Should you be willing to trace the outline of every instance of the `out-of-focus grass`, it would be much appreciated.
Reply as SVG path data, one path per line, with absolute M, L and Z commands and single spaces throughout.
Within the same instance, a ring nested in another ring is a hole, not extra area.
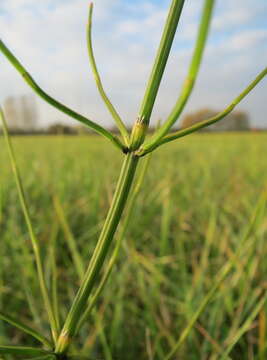
M 221 268 L 229 262 L 233 262 L 232 269 L 219 287 L 176 355 L 178 359 L 238 359 L 265 359 L 267 342 L 266 325 L 266 305 L 261 303 L 266 291 L 267 218 L 266 201 L 267 179 L 267 134 L 208 134 L 194 135 L 162 148 L 151 160 L 144 186 L 140 192 L 118 262 L 95 310 L 82 332 L 77 348 L 85 342 L 84 353 L 107 359 L 164 359 L 176 345 L 182 331 L 190 320 L 213 283 Z M 35 229 L 40 239 L 47 277 L 51 292 L 56 283 L 59 288 L 60 316 L 64 317 L 77 288 L 83 267 L 88 261 L 112 196 L 121 159 L 119 153 L 98 137 L 17 137 L 13 141 Z M 3 140 L 0 139 L 1 148 L 0 159 L 0 237 L 0 306 L 9 314 L 20 314 L 21 320 L 30 325 L 37 324 L 45 336 L 48 331 L 40 297 L 29 239 L 18 201 L 18 197 Z M 15 344 L 35 345 L 34 341 L 0 321 L 0 341 L 7 344 L 10 337 Z M 244 241 L 242 254 L 238 257 L 236 248 Z M 52 261 L 56 255 L 57 271 Z

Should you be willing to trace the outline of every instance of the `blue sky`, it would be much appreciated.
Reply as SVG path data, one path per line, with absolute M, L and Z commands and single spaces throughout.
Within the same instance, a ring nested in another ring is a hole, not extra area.
M 83 0 L 1 0 L 0 9 L 0 20 L 1 38 L 10 47 L 37 81 L 47 92 L 101 124 L 111 125 L 112 121 L 97 93 L 87 59 L 85 36 L 88 2 Z M 99 0 L 95 1 L 93 34 L 95 53 L 105 88 L 124 120 L 130 125 L 136 116 L 157 47 L 170 1 L 148 0 Z M 267 0 L 217 0 L 209 39 L 198 80 L 193 94 L 183 114 L 203 107 L 209 107 L 220 110 L 228 104 L 267 64 Z M 175 40 L 174 46 L 162 84 L 153 114 L 154 121 L 167 116 L 176 100 L 186 73 L 193 47 L 203 0 L 186 0 L 182 18 Z M 265 80 L 240 104 L 239 109 L 248 111 L 254 126 L 267 126 L 267 80 Z M 0 102 L 2 103 L 7 96 L 32 93 L 4 58 L 0 55 Z M 37 99 L 41 122 L 44 126 L 53 121 L 72 121 L 43 102 Z

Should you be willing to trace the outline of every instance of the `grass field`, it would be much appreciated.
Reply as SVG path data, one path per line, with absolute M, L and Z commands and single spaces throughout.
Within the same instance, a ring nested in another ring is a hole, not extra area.
M 83 355 L 96 359 L 164 359 L 176 345 L 179 337 L 224 267 L 228 264 L 229 270 L 173 359 L 189 360 L 242 359 L 267 359 L 266 295 L 267 279 L 267 205 L 267 134 L 245 134 L 208 134 L 194 135 L 166 146 L 152 155 L 146 177 L 136 203 L 117 263 L 95 311 L 83 329 L 80 339 L 75 345 L 78 349 L 83 343 Z M 24 137 L 13 138 L 14 145 L 35 229 L 41 242 L 47 280 L 52 290 L 56 280 L 53 270 L 53 255 L 56 254 L 57 276 L 61 316 L 65 317 L 93 248 L 110 202 L 122 160 L 121 155 L 100 137 L 58 137 Z M 43 334 L 48 334 L 48 328 L 41 301 L 29 238 L 18 200 L 18 196 L 3 139 L 0 139 L 1 148 L 0 159 L 0 232 L 1 236 L 0 257 L 0 308 L 11 315 L 20 314 L 21 320 L 42 330 Z M 0 343 L 34 345 L 34 340 L 0 321 Z M 73 241 L 78 247 L 73 250 Z

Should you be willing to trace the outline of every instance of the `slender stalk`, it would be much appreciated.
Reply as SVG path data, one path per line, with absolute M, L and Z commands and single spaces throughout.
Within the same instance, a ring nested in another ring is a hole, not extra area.
M 129 145 L 129 135 L 127 129 L 122 120 L 120 116 L 108 97 L 104 90 L 100 76 L 97 67 L 93 50 L 92 39 L 92 21 L 93 7 L 93 3 L 90 3 L 89 8 L 89 13 L 87 29 L 87 44 L 90 64 L 92 69 L 96 84 L 100 94 L 103 100 L 116 123 L 121 134 L 127 146 Z
M 90 262 L 81 286 L 74 300 L 56 345 L 56 353 L 60 354 L 64 354 L 67 350 L 72 338 L 75 334 L 81 317 L 87 306 L 87 301 L 106 257 L 109 247 L 121 218 L 123 210 L 125 206 L 134 177 L 139 158 L 133 154 L 131 153 L 126 155 L 111 206 L 101 233 Z
M 183 110 L 185 106 L 194 87 L 195 81 L 197 77 L 203 55 L 210 26 L 212 15 L 212 11 L 214 7 L 215 0 L 206 0 L 204 6 L 202 13 L 202 16 L 199 28 L 198 35 L 193 55 L 189 69 L 188 74 L 183 86 L 181 94 L 178 99 L 174 107 L 167 120 L 143 146 L 144 151 L 149 151 L 150 148 L 154 148 L 155 144 L 157 144 L 162 137 L 165 136 L 176 121 Z
M 227 106 L 224 110 L 213 117 L 197 123 L 187 128 L 179 130 L 166 136 L 158 143 L 156 143 L 147 150 L 141 149 L 138 155 L 142 156 L 147 153 L 152 151 L 161 145 L 177 139 L 188 135 L 200 129 L 208 126 L 222 119 L 230 113 L 238 104 L 267 74 L 267 66 L 252 82 L 246 89 Z
M 5 119 L 4 114 L 0 107 L 0 119 L 2 120 L 3 128 L 3 132 L 6 142 L 11 164 L 15 179 L 16 184 L 18 191 L 20 203 L 28 230 L 31 241 L 36 263 L 37 269 L 37 273 L 39 281 L 39 284 L 44 303 L 48 316 L 50 324 L 53 339 L 56 341 L 58 334 L 57 322 L 55 317 L 48 293 L 47 286 L 46 287 L 44 272 L 41 257 L 40 247 L 39 242 L 35 235 L 29 213 L 28 205 L 26 199 L 21 179 L 12 145 L 9 136 L 7 126 Z
M 152 111 L 162 78 L 167 62 L 171 48 L 185 0 L 172 0 L 171 6 L 169 12 L 159 47 L 152 70 L 146 89 L 139 113 L 139 115 L 132 132 L 130 146 L 132 150 L 136 150 L 142 143 L 144 139 L 147 127 L 148 127 Z
M 118 138 L 101 126 L 85 117 L 74 111 L 58 101 L 53 98 L 45 92 L 43 91 L 24 67 L 19 61 L 5 45 L 1 39 L 0 42 L 0 50 L 21 75 L 25 81 L 34 91 L 38 95 L 44 100 L 48 103 L 62 112 L 77 120 L 101 135 L 105 137 L 111 141 L 115 145 L 122 150 L 126 150 L 124 146 Z

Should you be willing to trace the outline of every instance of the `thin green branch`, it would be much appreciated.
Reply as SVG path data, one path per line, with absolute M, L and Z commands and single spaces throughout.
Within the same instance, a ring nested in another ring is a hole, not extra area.
M 189 69 L 187 77 L 185 81 L 180 95 L 173 109 L 168 117 L 166 121 L 155 133 L 148 141 L 143 144 L 142 148 L 146 151 L 150 152 L 150 148 L 154 148 L 155 144 L 156 144 L 165 136 L 176 121 L 180 115 L 184 108 L 192 92 L 199 70 L 205 47 L 207 39 L 211 21 L 215 0 L 206 0 L 204 6 L 202 13 L 202 16 L 199 28 L 198 35 L 193 55 Z
M 49 348 L 53 347 L 52 346 L 52 345 L 48 339 L 47 339 L 41 334 L 35 330 L 19 321 L 4 313 L 0 311 L 0 319 L 19 329 L 25 333 L 30 335 L 42 343 Z
M 19 197 L 20 202 L 23 213 L 28 230 L 31 241 L 36 263 L 37 269 L 37 273 L 39 281 L 39 284 L 44 303 L 48 316 L 51 328 L 52 336 L 55 342 L 56 341 L 58 334 L 57 322 L 55 317 L 48 293 L 47 286 L 46 287 L 44 272 L 41 257 L 40 247 L 39 242 L 35 235 L 29 213 L 29 210 L 25 195 L 23 186 L 15 156 L 12 145 L 10 140 L 6 122 L 4 114 L 0 107 L 0 119 L 2 120 L 3 128 L 3 132 L 7 146 L 8 151 L 12 168 L 14 175 Z
M 132 150 L 136 150 L 142 143 L 144 139 L 156 98 L 162 78 L 167 62 L 180 17 L 184 4 L 184 0 L 172 0 L 172 2 L 159 47 L 152 70 L 141 106 L 138 118 L 132 131 L 130 146 Z
M 230 103 L 224 110 L 213 117 L 197 123 L 187 128 L 179 130 L 176 132 L 170 134 L 163 138 L 159 143 L 155 144 L 151 147 L 147 151 L 141 150 L 139 154 L 141 157 L 147 153 L 152 151 L 161 145 L 177 139 L 188 135 L 200 129 L 208 126 L 222 119 L 229 114 L 248 93 L 267 75 L 267 66 L 253 81 L 243 92 Z
M 92 69 L 96 84 L 100 94 L 103 100 L 112 116 L 115 121 L 122 136 L 127 146 L 129 145 L 129 135 L 127 129 L 122 120 L 120 116 L 108 97 L 104 90 L 100 76 L 98 71 L 94 54 L 93 50 L 92 39 L 92 21 L 93 7 L 93 3 L 90 3 L 89 8 L 89 13 L 87 29 L 87 44 L 90 64 Z
M 58 101 L 53 98 L 45 92 L 43 91 L 24 67 L 5 45 L 1 39 L 0 41 L 0 50 L 21 75 L 25 81 L 34 91 L 38 95 L 45 101 L 62 112 L 77 120 L 98 133 L 108 139 L 115 145 L 122 150 L 126 150 L 124 146 L 118 138 L 101 126 L 85 117 L 74 111 Z

